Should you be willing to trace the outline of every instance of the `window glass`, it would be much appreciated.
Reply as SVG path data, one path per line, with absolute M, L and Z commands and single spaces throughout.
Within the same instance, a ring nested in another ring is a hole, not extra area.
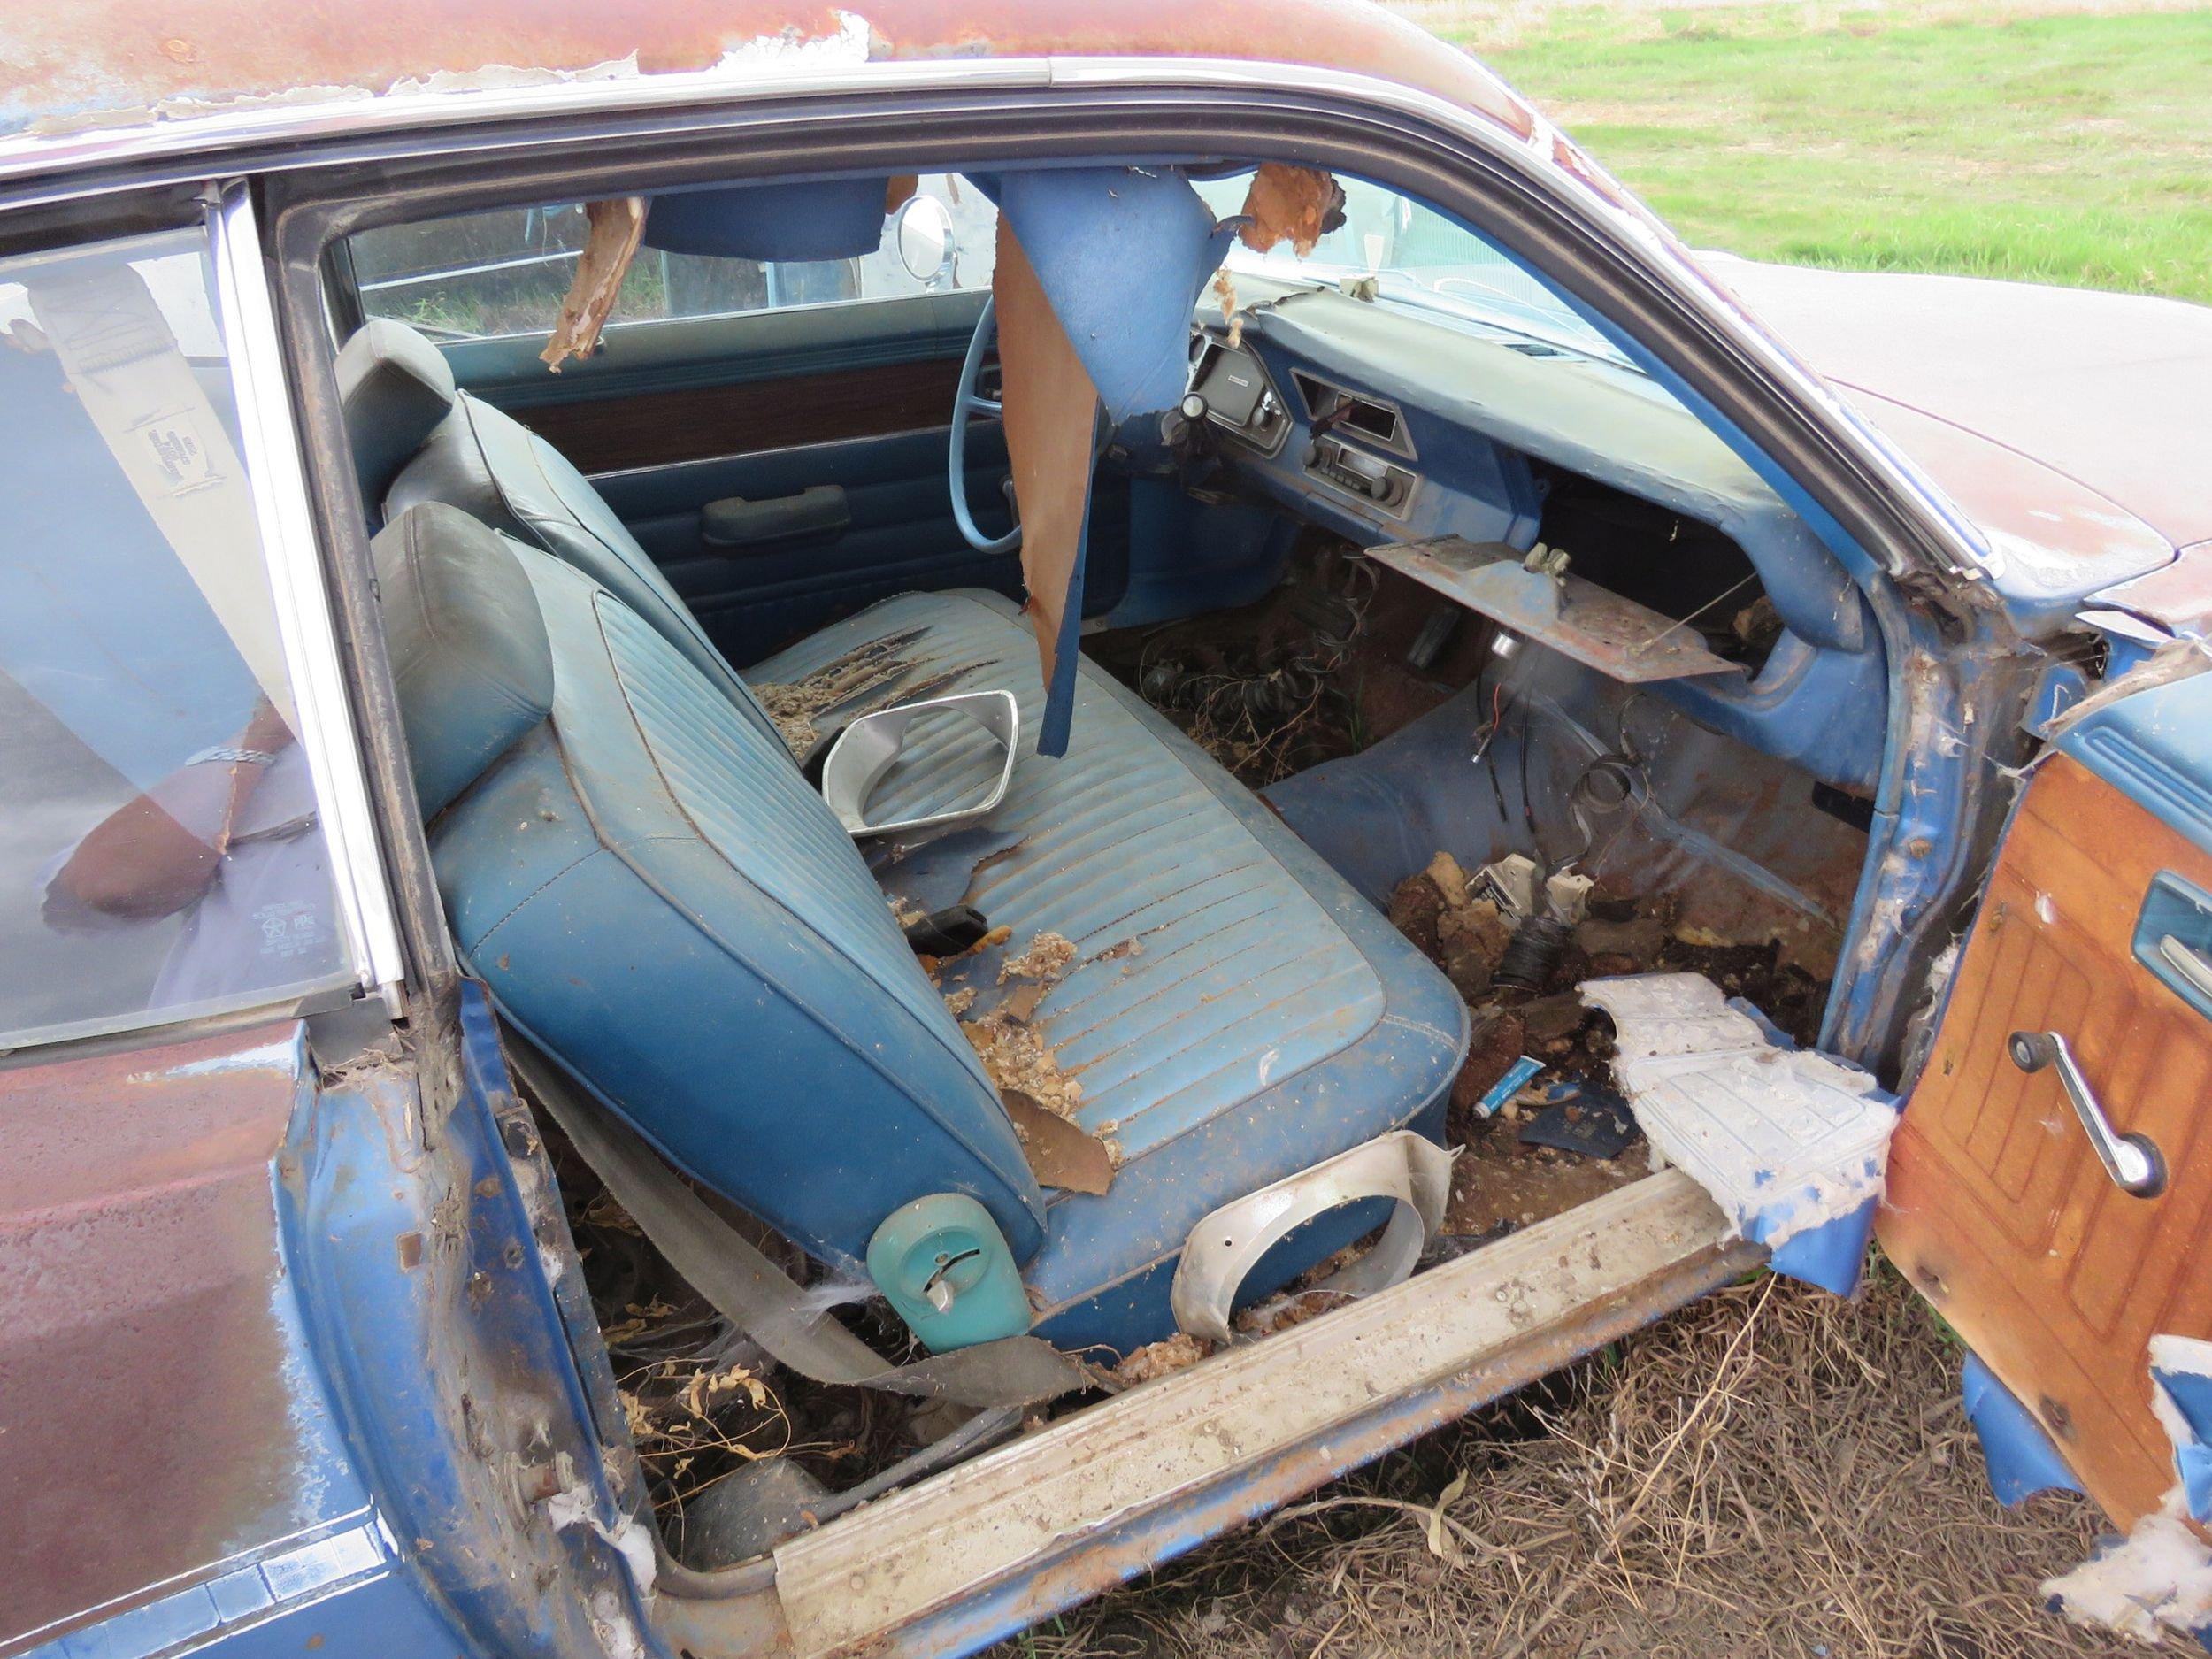
M 260 1002 L 351 979 L 308 768 L 292 730 L 292 703 L 239 447 L 228 363 L 211 302 L 205 234 L 189 230 L 0 261 L 0 1047 L 137 1025 Z
M 506 210 L 382 228 L 357 234 L 349 243 L 362 304 L 367 315 L 403 320 L 437 339 L 457 340 L 544 333 L 550 328 L 586 239 L 587 225 L 580 204 Z M 950 174 L 922 175 L 918 193 L 943 201 L 953 220 L 956 247 L 951 272 L 933 282 L 912 276 L 898 256 L 888 220 L 879 249 L 860 257 L 830 261 L 766 262 L 641 250 L 626 276 L 610 326 L 666 319 L 722 315 L 916 295 L 932 289 L 988 288 L 994 264 L 996 211 L 979 191 Z
M 1344 178 L 1346 223 L 1321 238 L 1309 254 L 1300 257 L 1286 242 L 1262 256 L 1234 243 L 1226 262 L 1232 271 L 1250 270 L 1286 278 L 1334 281 L 1348 276 L 1376 275 L 1379 296 L 1459 321 L 1487 326 L 1565 345 L 1594 355 L 1617 358 L 1616 349 L 1555 292 L 1479 235 L 1410 197 L 1363 180 Z M 1200 193 L 1218 215 L 1240 211 L 1252 175 L 1244 173 L 1199 183 Z

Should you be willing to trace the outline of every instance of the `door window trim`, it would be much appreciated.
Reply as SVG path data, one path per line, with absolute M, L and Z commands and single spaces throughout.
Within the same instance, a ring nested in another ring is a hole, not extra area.
M 337 907 L 361 991 L 380 995 L 395 1018 L 406 964 L 361 758 L 311 509 L 274 303 L 250 188 L 243 180 L 209 184 L 204 196 L 219 316 L 231 362 L 244 465 L 280 641 L 299 718 L 298 739 L 308 763 L 330 862 Z

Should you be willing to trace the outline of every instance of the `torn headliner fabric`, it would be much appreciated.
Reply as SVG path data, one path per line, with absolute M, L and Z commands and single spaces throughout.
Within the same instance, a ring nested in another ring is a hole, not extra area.
M 1174 406 L 1187 388 L 1191 319 L 1200 296 L 1225 254 L 1233 228 L 1219 223 L 1182 173 L 1175 169 L 1118 166 L 1015 171 L 976 179 L 979 187 L 999 205 L 1002 224 L 1010 225 L 1113 424 Z
M 1021 556 L 1028 596 L 1024 611 L 1037 639 L 1047 697 L 1037 752 L 1048 757 L 1065 755 L 1072 715 L 1084 555 L 1087 534 L 1099 396 L 1008 217 L 1001 216 L 994 286 L 1002 385 L 1002 419 L 1023 535 Z

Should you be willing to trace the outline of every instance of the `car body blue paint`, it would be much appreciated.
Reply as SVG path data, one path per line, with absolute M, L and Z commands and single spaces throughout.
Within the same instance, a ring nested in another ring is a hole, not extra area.
M 608 1483 L 607 1460 L 547 1272 L 550 1262 L 569 1276 L 581 1272 L 557 1217 L 532 1217 L 518 1185 L 518 1165 L 549 1194 L 551 1176 L 508 1091 L 495 1030 L 478 987 L 462 992 L 458 1094 L 442 1109 L 420 1098 L 405 1068 L 359 1074 L 353 1087 L 323 1091 L 294 1129 L 288 1187 L 303 1296 L 312 1310 L 319 1361 L 343 1402 L 349 1436 L 378 1497 L 378 1514 L 429 1602 L 472 1653 L 594 1656 L 606 1651 L 609 1625 L 649 1632 L 628 1567 L 602 1534 L 619 1534 L 622 1512 Z M 555 1529 L 543 1506 L 564 1492 L 596 1522 Z M 503 1139 L 500 1105 L 511 1114 Z

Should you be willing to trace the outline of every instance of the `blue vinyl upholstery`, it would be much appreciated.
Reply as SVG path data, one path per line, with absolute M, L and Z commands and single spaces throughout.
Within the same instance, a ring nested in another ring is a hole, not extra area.
M 1008 799 L 986 828 L 876 857 L 879 880 L 927 908 L 966 901 L 1012 932 L 1012 951 L 1045 929 L 1067 936 L 1077 952 L 1032 1019 L 1084 1090 L 1078 1121 L 1118 1143 L 1125 1159 L 1107 1195 L 1050 1193 L 1046 1245 L 1026 1271 L 1042 1333 L 1068 1346 L 1102 1341 L 1120 1350 L 1171 1330 L 1166 1290 L 1184 1237 L 1208 1210 L 1375 1136 L 1411 1124 L 1440 1139 L 1442 1101 L 1467 1044 L 1465 1007 L 1441 975 L 1240 784 L 1132 694 L 1087 661 L 1080 667 L 1070 754 L 1057 762 L 1033 755 L 1034 723 L 1043 699 L 1033 639 L 1014 604 L 987 592 L 908 595 L 877 605 L 749 669 L 755 684 L 791 683 L 872 644 L 893 643 L 907 684 L 952 690 L 1011 688 L 1023 709 L 1024 749 Z M 914 745 L 872 797 L 871 810 L 902 814 L 968 797 L 991 773 L 994 747 L 978 727 L 947 723 Z M 1003 950 L 946 965 L 943 988 L 976 990 L 970 1019 L 1011 990 L 997 982 Z M 1334 1246 L 1283 1263 L 1286 1278 Z M 897 684 L 872 691 L 871 701 L 898 696 Z
M 550 717 L 515 739 L 432 825 L 432 855 L 460 948 L 509 1017 L 684 1169 L 822 1257 L 855 1271 L 875 1225 L 909 1198 L 954 1190 L 982 1199 L 1009 1238 L 1048 1339 L 1125 1351 L 1172 1333 L 1168 1289 L 1183 1240 L 1207 1211 L 1382 1133 L 1409 1125 L 1440 1140 L 1445 1098 L 1467 1043 L 1465 1009 L 1444 977 L 1255 797 L 1128 690 L 1082 663 L 1067 758 L 1033 752 L 1043 696 L 1033 637 L 1011 602 L 984 591 L 909 595 L 880 603 L 755 665 L 755 684 L 793 683 L 860 653 L 874 666 L 864 695 L 819 722 L 926 693 L 1006 687 L 1021 703 L 1025 738 L 1009 799 L 985 826 L 863 858 L 800 774 L 757 701 L 584 480 L 525 429 L 464 397 L 392 488 L 379 561 L 396 557 L 406 527 L 449 500 L 545 549 L 481 535 L 474 557 L 519 561 L 542 618 L 555 672 Z M 1040 1191 L 988 1079 L 940 995 L 972 988 L 972 1021 L 1011 991 L 1000 968 L 1043 931 L 1069 938 L 1076 957 L 1045 992 L 1031 1021 L 1083 1090 L 1078 1118 L 1121 1150 L 1107 1194 Z M 927 729 L 871 798 L 873 812 L 916 810 L 966 798 L 995 769 L 982 733 L 949 720 Z M 946 964 L 933 987 L 908 949 L 886 895 L 935 909 L 966 901 L 1012 932 L 1008 944 Z M 1244 1288 L 1268 1292 L 1381 1218 L 1360 1206 L 1285 1241 Z M 403 709 L 419 752 L 466 755 L 490 737 L 441 728 L 482 718 L 485 701 L 429 698 Z M 422 655 L 403 616 L 387 615 L 395 661 Z
M 816 1255 L 856 1272 L 875 1226 L 892 1209 L 931 1192 L 966 1191 L 987 1204 L 1019 1259 L 1037 1250 L 1043 1203 L 994 1088 L 920 968 L 859 855 L 773 736 L 764 737 L 655 632 L 581 573 L 446 510 L 425 506 L 403 516 L 376 539 L 386 575 L 422 541 L 441 541 L 444 565 L 520 563 L 542 616 L 553 667 L 552 710 L 432 823 L 431 851 L 461 950 L 506 1013 L 682 1169 L 761 1216 Z M 482 720 L 483 700 L 421 698 L 403 706 L 419 749 L 445 756 L 465 745 L 429 735 Z M 395 657 L 420 655 L 410 609 L 387 611 Z M 449 652 L 471 649 L 449 626 L 439 644 Z M 484 614 L 487 634 L 511 618 Z

